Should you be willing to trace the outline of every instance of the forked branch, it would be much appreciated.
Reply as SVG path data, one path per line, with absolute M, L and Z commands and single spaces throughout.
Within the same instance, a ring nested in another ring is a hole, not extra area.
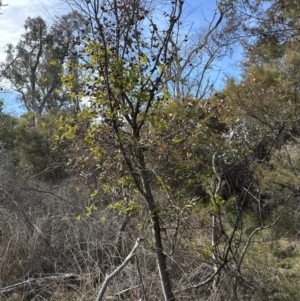
M 135 256 L 137 250 L 140 244 L 143 240 L 143 238 L 137 238 L 136 242 L 131 251 L 120 266 L 117 267 L 111 274 L 106 276 L 98 295 L 96 299 L 96 301 L 102 301 L 106 290 L 110 281 L 122 271 L 126 266 L 129 262 L 133 256 Z

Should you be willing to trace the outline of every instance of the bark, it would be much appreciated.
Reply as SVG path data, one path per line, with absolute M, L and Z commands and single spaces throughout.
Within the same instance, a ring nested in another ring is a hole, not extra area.
M 212 242 L 211 240 L 212 247 L 212 251 L 213 267 L 214 273 L 216 276 L 213 281 L 213 289 L 216 290 L 218 286 L 220 278 L 220 275 L 216 272 L 218 272 L 219 268 L 216 255 L 218 251 L 217 240 L 216 242 L 217 228 L 217 221 L 216 214 L 214 211 L 212 214 Z M 220 168 L 218 168 L 216 161 L 216 157 L 217 153 L 216 151 L 213 155 L 212 160 L 212 165 L 213 169 L 217 182 L 217 184 L 212 194 L 212 197 L 215 201 L 219 193 L 221 187 L 222 181 Z
M 150 185 L 150 180 L 147 172 L 143 154 L 141 150 L 138 153 L 138 159 L 141 167 L 140 174 L 144 191 L 143 195 L 148 205 L 149 211 L 150 212 L 153 225 L 152 226 L 153 235 L 155 243 L 155 250 L 158 268 L 162 287 L 165 301 L 176 301 L 173 291 L 170 276 L 168 272 L 166 258 L 164 251 L 161 234 L 160 221 L 159 212 L 154 199 Z
M 212 215 L 212 240 L 211 242 L 213 251 L 212 253 L 213 265 L 214 275 L 216 275 L 213 280 L 213 290 L 216 290 L 218 286 L 219 281 L 219 277 L 218 272 L 219 268 L 217 262 L 216 254 L 217 250 L 216 233 L 216 216 L 214 212 Z

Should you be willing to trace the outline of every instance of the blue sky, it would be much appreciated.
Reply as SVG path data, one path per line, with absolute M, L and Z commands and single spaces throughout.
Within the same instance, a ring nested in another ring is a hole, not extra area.
M 64 14 L 68 12 L 68 7 L 63 0 L 2 0 L 3 4 L 9 4 L 2 8 L 2 13 L 0 16 L 0 61 L 5 61 L 5 45 L 9 43 L 16 44 L 24 30 L 23 26 L 25 21 L 29 17 L 35 17 L 39 15 L 46 19 L 50 24 L 52 21 L 54 16 Z M 213 16 L 215 7 L 216 7 L 215 2 L 210 0 L 186 0 L 185 9 L 185 21 L 188 26 L 193 24 L 193 29 L 201 30 Z M 218 77 L 216 88 L 220 88 L 223 82 L 222 79 L 227 74 L 238 75 L 238 69 L 234 67 L 234 63 L 241 58 L 239 49 L 231 58 L 227 57 L 217 64 L 216 69 L 217 71 L 211 73 L 210 77 Z M 0 98 L 4 98 L 5 110 L 6 112 L 19 114 L 22 112 L 21 103 L 17 102 L 15 93 L 0 93 Z
M 207 24 L 213 17 L 215 12 L 216 6 L 217 1 L 211 0 L 186 0 L 186 5 L 185 12 L 187 15 L 186 19 L 191 22 L 194 22 L 194 28 L 201 28 Z M 242 59 L 242 48 L 236 47 L 235 51 L 229 57 L 229 55 L 222 59 L 222 61 L 218 63 L 216 67 L 216 71 L 220 70 L 220 73 L 218 82 L 219 88 L 223 83 L 222 79 L 226 77 L 226 75 L 239 76 L 239 70 L 237 66 L 237 62 Z

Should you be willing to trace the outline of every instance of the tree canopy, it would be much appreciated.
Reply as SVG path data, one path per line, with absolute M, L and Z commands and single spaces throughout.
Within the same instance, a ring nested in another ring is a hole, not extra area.
M 39 115 L 45 110 L 62 107 L 70 102 L 69 97 L 65 94 L 61 88 L 61 74 L 63 71 L 63 66 L 70 54 L 75 48 L 75 38 L 83 25 L 83 18 L 76 12 L 72 12 L 57 19 L 55 23 L 51 26 L 47 25 L 45 21 L 40 17 L 33 18 L 29 17 L 24 24 L 25 32 L 16 46 L 9 44 L 6 50 L 7 55 L 6 62 L 2 63 L 3 76 L 11 83 L 11 87 L 20 94 L 19 98 L 28 110 L 32 111 Z

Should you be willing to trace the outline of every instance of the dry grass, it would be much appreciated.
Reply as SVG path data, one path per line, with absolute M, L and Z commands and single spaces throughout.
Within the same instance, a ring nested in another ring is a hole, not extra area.
M 83 186 L 80 191 L 76 190 L 71 180 L 66 180 L 58 186 L 42 183 L 35 180 L 25 180 L 18 176 L 12 182 L 13 168 L 11 172 L 0 170 L 2 187 L 8 194 L 0 193 L 0 270 L 1 288 L 32 278 L 37 278 L 50 275 L 71 273 L 80 277 L 80 281 L 73 282 L 57 281 L 25 293 L 13 293 L 1 296 L 0 301 L 31 300 L 67 301 L 76 300 L 94 301 L 106 274 L 114 270 L 130 251 L 137 237 L 146 236 L 145 240 L 138 250 L 137 255 L 123 271 L 120 275 L 112 280 L 107 291 L 107 300 L 119 300 L 121 291 L 123 300 L 134 300 L 132 296 L 141 296 L 144 301 L 158 301 L 163 300 L 153 245 L 150 220 L 146 210 L 133 213 L 120 237 L 120 245 L 116 243 L 124 216 L 106 209 L 108 203 L 114 200 L 114 196 L 91 200 L 89 188 Z M 280 242 L 277 255 L 269 244 L 253 245 L 246 258 L 243 273 L 244 280 L 252 282 L 256 291 L 252 291 L 239 280 L 232 260 L 220 275 L 220 284 L 217 291 L 212 291 L 211 282 L 196 289 L 185 290 L 187 286 L 192 286 L 208 278 L 212 273 L 212 263 L 209 251 L 211 236 L 210 216 L 208 210 L 202 209 L 189 212 L 179 218 L 176 214 L 163 216 L 163 239 L 168 257 L 168 265 L 177 299 L 186 301 L 233 300 L 234 285 L 237 284 L 236 294 L 244 301 L 249 300 L 254 301 L 263 300 L 261 296 L 276 296 L 280 295 L 291 296 L 280 300 L 291 301 L 297 296 L 296 284 L 299 286 L 297 272 L 300 250 L 296 241 Z M 96 203 L 98 208 L 86 217 L 86 207 Z M 162 193 L 158 192 L 156 197 L 163 206 L 167 202 Z M 223 216 L 225 230 L 230 228 L 230 221 Z M 279 253 L 288 255 L 278 260 Z M 31 222 L 25 219 L 22 209 Z M 281 284 L 281 290 L 275 291 Z M 81 220 L 75 219 L 80 215 Z

